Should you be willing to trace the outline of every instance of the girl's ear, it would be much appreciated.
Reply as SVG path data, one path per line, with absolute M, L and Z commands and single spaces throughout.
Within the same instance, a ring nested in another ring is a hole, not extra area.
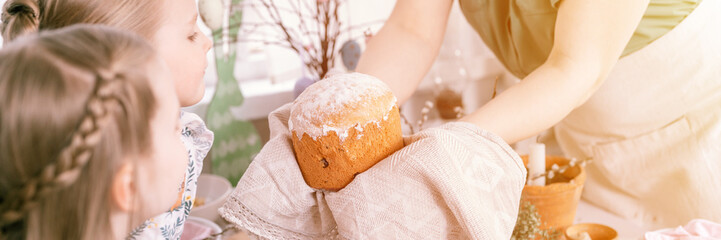
M 133 210 L 133 201 L 137 192 L 136 184 L 134 180 L 134 175 L 135 167 L 131 161 L 127 161 L 121 167 L 114 175 L 112 180 L 110 193 L 111 195 L 111 201 L 114 207 L 117 207 L 120 211 L 129 212 Z

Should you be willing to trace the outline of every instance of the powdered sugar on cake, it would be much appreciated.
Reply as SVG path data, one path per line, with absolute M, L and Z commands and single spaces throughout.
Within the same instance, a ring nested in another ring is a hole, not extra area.
M 388 94 L 392 91 L 385 83 L 374 77 L 358 73 L 336 75 L 316 83 L 307 88 L 295 101 L 291 109 L 291 118 L 289 122 L 290 131 L 295 131 L 298 138 L 302 138 L 303 134 L 307 134 L 315 140 L 321 136 L 326 136 L 331 131 L 336 133 L 342 142 L 348 137 L 350 128 L 356 128 L 357 134 L 362 134 L 363 126 L 372 122 L 380 127 L 379 119 L 387 120 L 391 109 L 396 105 L 397 100 L 393 94 Z M 332 119 L 341 119 L 336 122 Z

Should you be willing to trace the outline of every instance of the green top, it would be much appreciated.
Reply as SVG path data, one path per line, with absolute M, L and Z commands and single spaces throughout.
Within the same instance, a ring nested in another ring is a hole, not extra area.
M 557 9 L 562 0 L 459 0 L 461 8 L 467 20 L 494 53 L 511 73 L 520 78 L 524 77 L 544 63 L 549 54 L 552 46 Z M 667 33 L 677 25 L 697 7 L 701 0 L 650 0 L 648 7 L 639 25 L 623 52 L 622 57 L 642 48 Z

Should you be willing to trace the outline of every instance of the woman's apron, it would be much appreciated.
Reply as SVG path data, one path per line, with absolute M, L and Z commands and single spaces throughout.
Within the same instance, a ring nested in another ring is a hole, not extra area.
M 584 188 L 583 199 L 623 217 L 633 220 L 644 227 L 652 229 L 682 225 L 695 218 L 702 218 L 721 223 L 721 0 L 704 0 L 688 17 L 672 30 L 646 47 L 619 60 L 605 82 L 586 103 L 573 111 L 554 128 L 557 139 L 566 155 L 580 159 L 591 157 L 594 161 L 587 166 L 588 179 Z

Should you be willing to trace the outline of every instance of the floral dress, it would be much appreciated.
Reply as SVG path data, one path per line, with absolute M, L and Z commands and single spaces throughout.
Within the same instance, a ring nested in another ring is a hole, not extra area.
M 181 138 L 188 152 L 189 160 L 184 180 L 180 189 L 183 191 L 175 205 L 169 211 L 147 220 L 138 227 L 134 229 L 127 239 L 180 239 L 183 229 L 184 224 L 192 208 L 196 193 L 198 177 L 201 173 L 203 166 L 203 161 L 212 146 L 214 134 L 206 126 L 202 119 L 195 114 L 186 112 L 181 112 L 180 120 L 182 128 L 182 134 Z

